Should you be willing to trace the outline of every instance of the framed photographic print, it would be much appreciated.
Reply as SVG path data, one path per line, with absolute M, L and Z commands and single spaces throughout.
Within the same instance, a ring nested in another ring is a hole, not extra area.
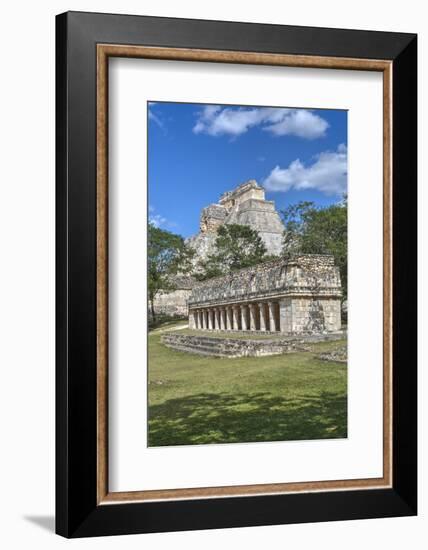
M 73 537 L 416 515 L 416 35 L 408 34 L 69 12 L 57 17 L 57 533 Z

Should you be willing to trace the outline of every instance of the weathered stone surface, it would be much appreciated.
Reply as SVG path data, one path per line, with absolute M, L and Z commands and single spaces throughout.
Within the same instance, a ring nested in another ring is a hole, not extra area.
M 259 186 L 255 180 L 251 180 L 220 196 L 219 203 L 210 205 L 201 210 L 200 223 L 200 231 L 195 235 L 186 239 L 186 243 L 196 251 L 194 265 L 196 266 L 200 259 L 206 259 L 214 250 L 218 227 L 224 224 L 241 224 L 249 226 L 257 231 L 265 244 L 269 254 L 278 255 L 282 252 L 282 239 L 284 227 L 275 208 L 274 202 L 265 200 L 265 190 Z M 186 292 L 193 287 L 194 279 L 182 277 L 176 279 L 176 291 L 160 294 L 156 297 L 154 306 L 157 312 L 171 315 L 187 315 L 187 300 L 190 293 Z
M 226 330 L 261 330 L 278 331 L 285 334 L 314 334 L 338 331 L 341 327 L 341 283 L 339 269 L 334 264 L 334 257 L 326 255 L 299 255 L 288 258 L 284 258 L 237 271 L 226 276 L 214 278 L 194 285 L 188 302 L 190 327 L 205 330 L 222 330 L 221 320 L 226 316 Z
M 344 336 L 341 334 L 336 334 L 321 336 L 293 337 L 257 340 L 253 339 L 224 338 L 218 337 L 186 335 L 174 333 L 169 333 L 162 336 L 161 340 L 163 344 L 175 350 L 209 356 L 235 358 L 242 357 L 256 357 L 274 355 L 306 350 L 306 345 L 316 342 L 339 339 Z
M 314 334 L 339 330 L 341 326 L 341 284 L 339 270 L 334 264 L 334 257 L 325 255 L 300 255 L 287 259 L 283 258 L 239 271 L 226 276 L 198 283 L 191 277 L 176 278 L 176 291 L 158 294 L 155 300 L 155 309 L 161 313 L 183 316 L 189 312 L 189 327 L 207 330 L 225 329 L 279 331 L 285 334 Z M 201 211 L 200 232 L 185 241 L 196 251 L 195 264 L 213 252 L 218 228 L 223 224 L 245 224 L 256 230 L 265 243 L 269 254 L 279 255 L 282 250 L 283 225 L 272 201 L 265 200 L 265 192 L 254 179 L 221 196 L 218 203 L 206 207 Z
M 159 292 L 154 299 L 154 307 L 156 312 L 172 316 L 186 317 L 188 314 L 188 308 L 187 303 L 192 291 L 188 289 L 178 289 L 170 292 Z
M 333 351 L 323 353 L 318 356 L 318 358 L 324 361 L 336 362 L 343 363 L 347 363 L 347 346 L 343 346 Z
M 270 298 L 284 291 L 289 294 L 313 297 L 314 295 L 341 296 L 341 283 L 339 269 L 334 264 L 334 256 L 326 255 L 297 255 L 289 258 L 283 258 L 233 272 L 228 275 L 214 278 L 194 284 L 189 304 L 194 307 L 198 305 L 222 302 L 237 302 L 241 299 L 245 301 L 258 297 Z M 304 307 L 303 301 L 296 302 L 296 306 Z
M 194 265 L 196 266 L 199 261 L 207 258 L 209 254 L 213 253 L 215 249 L 216 233 L 212 232 L 200 232 L 193 236 L 186 239 L 186 244 L 190 246 L 195 252 Z
M 224 223 L 227 217 L 227 211 L 224 207 L 220 205 L 212 204 L 202 210 L 200 218 L 200 233 L 215 233 L 219 227 Z
M 219 227 L 224 224 L 236 224 L 247 225 L 258 232 L 270 255 L 279 255 L 282 250 L 282 240 L 284 228 L 274 203 L 265 199 L 265 191 L 254 179 L 242 184 L 233 190 L 225 193 L 221 196 L 218 203 L 209 205 L 202 210 L 200 220 L 200 232 L 185 241 L 196 251 L 195 263 L 201 259 L 205 259 L 214 249 L 216 234 Z
M 171 281 L 175 288 L 174 290 L 165 292 L 160 292 L 155 296 L 154 303 L 155 312 L 166 315 L 184 317 L 188 316 L 188 306 L 187 304 L 193 287 L 195 283 L 195 279 L 191 276 L 180 274 L 171 277 Z

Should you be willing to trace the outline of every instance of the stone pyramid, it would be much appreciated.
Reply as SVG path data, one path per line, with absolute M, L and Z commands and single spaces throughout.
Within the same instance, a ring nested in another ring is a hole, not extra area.
M 264 243 L 270 255 L 280 255 L 282 248 L 282 240 L 284 227 L 273 201 L 265 200 L 265 190 L 254 180 L 249 180 L 232 190 L 222 194 L 218 202 L 205 207 L 201 212 L 199 233 L 187 239 L 187 243 L 197 252 L 195 260 L 204 259 L 213 249 L 218 228 L 224 224 L 236 224 L 247 225 L 258 232 Z

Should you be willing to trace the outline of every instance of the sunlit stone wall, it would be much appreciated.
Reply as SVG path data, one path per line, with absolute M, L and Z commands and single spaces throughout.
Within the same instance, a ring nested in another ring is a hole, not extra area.
M 341 283 L 339 269 L 334 263 L 334 257 L 327 255 L 300 255 L 289 258 L 277 260 L 234 272 L 227 276 L 208 280 L 194 286 L 189 299 L 189 328 L 205 330 L 280 332 L 286 334 L 313 334 L 338 331 L 341 327 Z

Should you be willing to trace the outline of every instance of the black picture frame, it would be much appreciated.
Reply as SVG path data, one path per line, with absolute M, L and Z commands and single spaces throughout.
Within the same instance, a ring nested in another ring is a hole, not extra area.
M 211 21 L 69 12 L 56 17 L 56 401 L 56 533 L 66 537 L 78 537 L 280 524 L 413 515 L 417 514 L 417 294 L 417 232 L 417 35 L 410 34 Z M 329 491 L 221 498 L 97 504 L 97 390 L 96 239 L 97 235 L 96 214 L 97 130 L 96 107 L 96 46 L 101 43 L 316 56 L 327 56 L 392 61 L 393 97 L 392 120 L 392 217 L 392 260 L 393 294 L 392 323 L 393 479 L 391 488 Z

